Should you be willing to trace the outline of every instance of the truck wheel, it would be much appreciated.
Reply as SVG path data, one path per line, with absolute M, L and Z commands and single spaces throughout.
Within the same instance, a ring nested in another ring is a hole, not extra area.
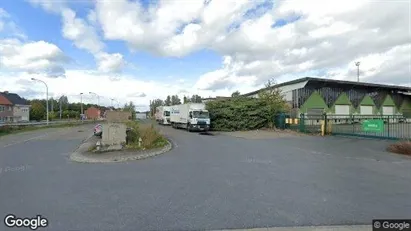
M 191 127 L 190 123 L 189 122 L 186 126 L 186 130 L 189 132 L 191 132 L 190 126 Z

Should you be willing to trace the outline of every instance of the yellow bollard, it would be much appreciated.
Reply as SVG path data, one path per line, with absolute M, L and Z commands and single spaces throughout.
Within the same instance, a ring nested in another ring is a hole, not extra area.
M 287 124 L 291 123 L 289 122 L 289 118 L 286 118 L 285 121 L 286 125 Z
M 325 121 L 323 120 L 321 120 L 321 135 L 324 136 L 325 134 Z
M 299 119 L 294 119 L 294 124 L 298 125 L 299 123 Z

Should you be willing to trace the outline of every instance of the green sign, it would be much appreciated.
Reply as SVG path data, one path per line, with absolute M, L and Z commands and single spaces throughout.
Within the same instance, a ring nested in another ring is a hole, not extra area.
M 384 121 L 382 120 L 365 120 L 362 125 L 363 131 L 368 132 L 383 132 L 384 128 Z

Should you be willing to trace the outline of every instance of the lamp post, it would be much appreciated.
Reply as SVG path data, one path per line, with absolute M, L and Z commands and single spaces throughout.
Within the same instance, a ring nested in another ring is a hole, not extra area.
M 32 81 L 36 81 L 41 82 L 46 86 L 46 122 L 48 126 L 49 124 L 49 115 L 48 100 L 48 84 L 47 86 L 46 82 L 43 81 L 35 78 L 31 78 Z
M 357 67 L 357 82 L 359 82 L 359 70 L 360 62 L 358 61 L 359 62 L 355 62 L 355 64 Z
M 83 108 L 82 97 L 83 93 L 80 93 L 81 103 L 81 118 L 82 120 L 83 112 Z
M 100 96 L 97 94 L 93 92 L 89 92 L 89 94 L 91 94 L 97 96 L 98 101 L 97 105 L 99 108 L 99 100 Z

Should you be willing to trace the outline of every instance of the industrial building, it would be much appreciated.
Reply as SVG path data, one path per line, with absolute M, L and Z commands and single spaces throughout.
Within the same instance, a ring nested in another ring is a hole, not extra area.
M 411 117 L 411 88 L 409 87 L 368 83 L 336 80 L 308 77 L 307 77 L 271 86 L 274 88 L 279 88 L 292 109 L 290 113 L 294 118 L 301 114 L 310 115 L 316 115 L 326 113 L 332 115 L 403 115 L 408 118 Z M 258 98 L 258 94 L 267 88 L 265 88 L 245 94 L 243 96 Z

